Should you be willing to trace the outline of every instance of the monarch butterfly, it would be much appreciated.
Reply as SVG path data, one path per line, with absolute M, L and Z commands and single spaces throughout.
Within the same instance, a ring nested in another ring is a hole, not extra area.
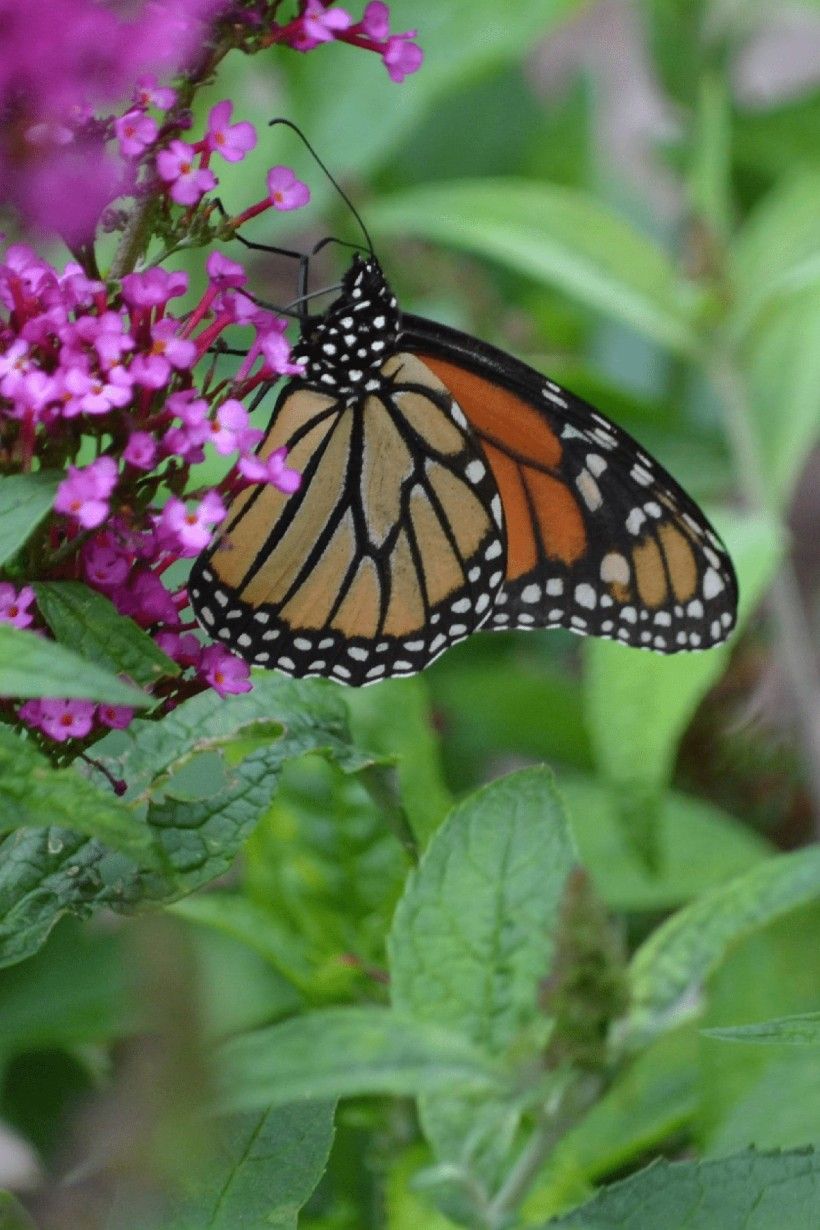
M 422 671 L 451 646 L 477 631 L 559 627 L 665 653 L 708 648 L 725 641 L 736 621 L 737 583 L 726 549 L 697 505 L 634 439 L 578 397 L 515 358 L 477 339 L 430 320 L 402 313 L 372 250 L 355 256 L 341 283 L 341 292 L 323 315 L 305 316 L 294 357 L 306 370 L 282 389 L 258 452 L 263 458 L 286 446 L 289 463 L 303 474 L 300 491 L 287 497 L 270 485 L 247 488 L 235 497 L 217 540 L 195 561 L 188 591 L 203 629 L 253 663 L 295 676 L 325 676 L 354 687 Z

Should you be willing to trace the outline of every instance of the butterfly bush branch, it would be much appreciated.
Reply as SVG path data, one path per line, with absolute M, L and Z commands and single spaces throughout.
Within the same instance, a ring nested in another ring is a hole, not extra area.
M 0 137 L 0 205 L 12 209 L 33 242 L 0 247 L 0 473 L 63 471 L 50 511 L 0 577 L 0 622 L 49 638 L 52 634 L 36 600 L 35 580 L 80 580 L 136 623 L 179 668 L 151 685 L 156 718 L 205 687 L 225 696 L 251 688 L 249 666 L 221 644 L 202 645 L 176 565 L 205 550 L 226 516 L 226 501 L 248 486 L 270 485 L 291 496 L 302 482 L 282 448 L 263 458 L 255 453 L 263 433 L 251 420 L 247 401 L 253 392 L 304 369 L 292 359 L 285 318 L 257 304 L 246 291 L 247 271 L 213 246 L 251 218 L 303 208 L 311 193 L 288 166 L 271 166 L 254 199 L 227 218 L 213 194 L 220 178 L 257 146 L 257 132 L 226 97 L 215 104 L 198 132 L 191 104 L 230 50 L 270 56 L 275 47 L 306 54 L 334 40 L 381 56 L 394 82 L 422 64 L 411 33 L 391 34 L 387 5 L 368 3 L 359 22 L 338 5 L 310 0 L 148 0 L 127 7 L 97 0 L 0 0 L 4 44 L 0 67 L 0 113 L 9 118 Z M 0 698 L 3 719 L 16 722 L 60 764 L 82 754 L 108 730 L 126 728 L 136 715 L 131 709 L 57 697 L 26 700 Z M 140 264 L 153 244 L 165 251 L 202 246 L 207 285 L 197 302 L 190 304 L 188 274 Z M 228 329 L 244 337 L 245 357 L 224 376 L 214 354 Z M 41 233 L 61 236 L 74 259 L 57 265 L 39 255 L 34 244 Z M 109 269 L 99 269 L 95 239 L 106 232 L 120 235 Z M 211 455 L 225 465 L 224 478 L 204 483 L 200 466 Z

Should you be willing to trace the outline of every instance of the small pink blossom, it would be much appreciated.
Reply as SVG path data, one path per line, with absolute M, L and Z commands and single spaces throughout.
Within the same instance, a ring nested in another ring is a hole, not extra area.
M 292 169 L 282 165 L 277 165 L 269 170 L 267 177 L 267 184 L 270 202 L 277 210 L 286 211 L 306 206 L 310 199 L 310 190 L 306 184 L 297 179 Z
M 247 663 L 220 645 L 214 644 L 205 648 L 201 653 L 200 670 L 202 676 L 220 696 L 242 693 L 252 690 L 252 684 L 250 680 L 250 669 Z
M 133 571 L 126 587 L 117 590 L 110 596 L 120 613 L 129 616 L 142 627 L 147 628 L 159 623 L 175 626 L 179 624 L 179 616 L 171 595 L 157 575 L 148 569 L 141 566 Z
M 300 50 L 310 50 L 321 43 L 331 41 L 353 24 L 352 18 L 343 8 L 326 8 L 321 0 L 307 0 L 301 20 L 301 36 L 297 45 Z
M 116 366 L 104 376 L 99 376 L 76 367 L 71 368 L 65 373 L 63 382 L 66 393 L 71 395 L 65 406 L 64 413 L 66 417 L 72 417 L 83 412 L 94 415 L 108 413 L 112 408 L 126 406 L 132 399 L 132 378 L 123 366 Z
M 166 504 L 158 521 L 158 528 L 163 539 L 175 548 L 182 557 L 195 556 L 207 546 L 211 538 L 213 526 L 225 517 L 226 510 L 219 496 L 213 491 L 207 493 L 196 507 L 189 509 L 183 501 L 172 497 Z
M 100 704 L 97 709 L 97 717 L 104 725 L 112 729 L 124 729 L 128 727 L 133 719 L 135 710 L 129 707 Z
M 0 623 L 6 623 L 18 628 L 28 627 L 33 621 L 33 615 L 28 609 L 35 599 L 34 590 L 29 586 L 25 586 L 18 592 L 13 585 L 7 582 L 0 582 Z
M 186 370 L 196 362 L 197 351 L 194 343 L 179 336 L 180 323 L 166 316 L 151 327 L 152 348 L 149 354 L 137 354 L 132 361 L 129 371 L 134 382 L 148 388 L 162 388 L 168 383 L 173 373 L 171 369 Z
M 56 511 L 68 515 L 84 528 L 94 528 L 100 525 L 110 513 L 108 501 L 117 481 L 117 466 L 112 457 L 102 456 L 85 468 L 69 467 L 68 477 L 61 482 L 57 490 L 54 506 Z
M 257 145 L 257 136 L 254 126 L 246 120 L 235 124 L 230 123 L 234 103 L 229 100 L 223 100 L 215 105 L 210 111 L 205 139 L 206 148 L 211 151 L 220 153 L 228 162 L 237 162 L 242 160 L 248 152 Z
M 82 556 L 84 574 L 87 581 L 96 587 L 105 590 L 121 585 L 128 576 L 130 568 L 129 558 L 114 546 L 110 535 L 106 535 L 100 540 L 92 540 L 84 545 Z
M 407 34 L 397 35 L 390 38 L 383 52 L 382 58 L 391 80 L 400 84 L 409 75 L 416 72 L 421 67 L 424 57 L 422 50 L 418 45 L 408 40 L 416 32 L 408 32 Z
M 170 195 L 175 202 L 182 205 L 195 205 L 205 192 L 216 186 L 217 180 L 209 168 L 198 167 L 193 163 L 196 155 L 193 147 L 179 140 L 172 140 L 168 148 L 158 152 L 156 163 L 158 173 L 163 180 L 170 185 Z
M 177 92 L 169 87 L 161 87 L 156 84 L 157 78 L 153 75 L 144 75 L 138 79 L 134 97 L 136 104 L 141 107 L 153 106 L 159 110 L 169 110 L 177 100 Z
M 365 6 L 361 24 L 363 32 L 372 39 L 381 41 L 387 39 L 389 35 L 389 25 L 390 13 L 389 6 L 379 0 L 373 0 Z
M 246 408 L 237 399 L 228 399 L 220 406 L 214 419 L 209 422 L 210 441 L 220 455 L 227 455 L 235 451 L 245 452 L 255 446 L 261 439 L 264 432 L 251 426 Z
M 156 441 L 150 433 L 142 431 L 133 431 L 123 451 L 123 459 L 129 464 L 138 469 L 148 471 L 152 469 L 157 459 L 158 449 Z
M 185 668 L 198 666 L 202 652 L 202 645 L 192 633 L 182 634 L 171 631 L 161 631 L 154 636 L 154 640 L 158 647 L 169 657 L 179 665 Z
M 291 346 L 285 337 L 274 331 L 269 331 L 258 340 L 258 348 L 264 359 L 264 369 L 266 374 L 277 375 L 302 375 L 305 369 L 304 364 L 296 363 L 291 360 Z
M 226 257 L 220 252 L 216 250 L 210 253 L 206 261 L 206 270 L 212 286 L 221 290 L 242 286 L 247 280 L 248 275 L 242 265 Z
M 121 154 L 128 159 L 138 157 L 156 140 L 159 130 L 157 123 L 153 118 L 138 110 L 133 110 L 115 120 L 115 133 L 118 140 Z
M 241 457 L 237 464 L 238 471 L 248 480 L 255 483 L 270 483 L 286 494 L 292 494 L 300 488 L 302 477 L 299 472 L 286 466 L 287 448 L 276 449 L 268 458 L 263 459 L 258 456 Z
M 39 701 L 38 720 L 34 723 L 55 741 L 62 742 L 70 738 L 83 738 L 91 731 L 96 705 L 89 700 L 46 698 Z
M 122 279 L 122 295 L 127 304 L 138 307 L 159 307 L 164 308 L 170 299 L 185 294 L 188 289 L 188 275 L 183 271 L 167 271 L 158 266 L 141 271 L 128 274 Z

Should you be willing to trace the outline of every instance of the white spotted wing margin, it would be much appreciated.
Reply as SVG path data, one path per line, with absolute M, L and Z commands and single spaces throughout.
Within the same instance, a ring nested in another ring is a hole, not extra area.
M 525 481 L 521 486 L 527 498 L 535 551 L 532 567 L 505 579 L 486 629 L 499 631 L 562 627 L 581 635 L 593 635 L 665 654 L 709 648 L 726 641 L 736 622 L 738 595 L 736 575 L 726 548 L 697 504 L 637 441 L 588 403 L 523 363 L 479 340 L 418 316 L 404 316 L 401 343 L 410 350 L 462 368 L 486 381 L 488 388 L 502 388 L 537 412 L 545 436 L 560 444 L 560 462 L 549 462 L 535 432 L 525 457 L 482 429 L 480 406 L 472 416 L 465 396 L 461 403 L 480 446 L 491 456 L 500 449 L 508 460 L 531 474 L 542 474 L 561 486 L 583 525 L 576 554 L 569 560 L 550 550 L 549 526 L 537 515 Z M 507 524 L 509 556 L 515 527 Z
M 415 356 L 393 353 L 380 368 L 378 386 L 355 397 L 320 393 L 295 379 L 281 393 L 259 455 L 265 456 L 282 447 L 289 449 L 289 463 L 303 474 L 301 490 L 287 498 L 271 487 L 253 487 L 234 501 L 219 537 L 193 567 L 188 591 L 197 618 L 209 635 L 257 665 L 300 677 L 323 676 L 354 687 L 418 672 L 487 622 L 504 579 L 505 553 L 502 512 L 496 486 L 457 405 L 435 376 Z

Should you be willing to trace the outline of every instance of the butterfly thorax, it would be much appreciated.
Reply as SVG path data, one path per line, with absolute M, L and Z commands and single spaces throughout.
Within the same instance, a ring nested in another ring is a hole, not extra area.
M 357 256 L 342 280 L 342 292 L 323 315 L 310 318 L 303 327 L 302 335 L 294 351 L 294 360 L 306 364 L 303 382 L 314 389 L 332 394 L 355 396 L 378 390 L 382 384 L 380 371 L 385 359 L 394 348 L 400 330 L 400 315 L 395 297 L 375 258 Z

